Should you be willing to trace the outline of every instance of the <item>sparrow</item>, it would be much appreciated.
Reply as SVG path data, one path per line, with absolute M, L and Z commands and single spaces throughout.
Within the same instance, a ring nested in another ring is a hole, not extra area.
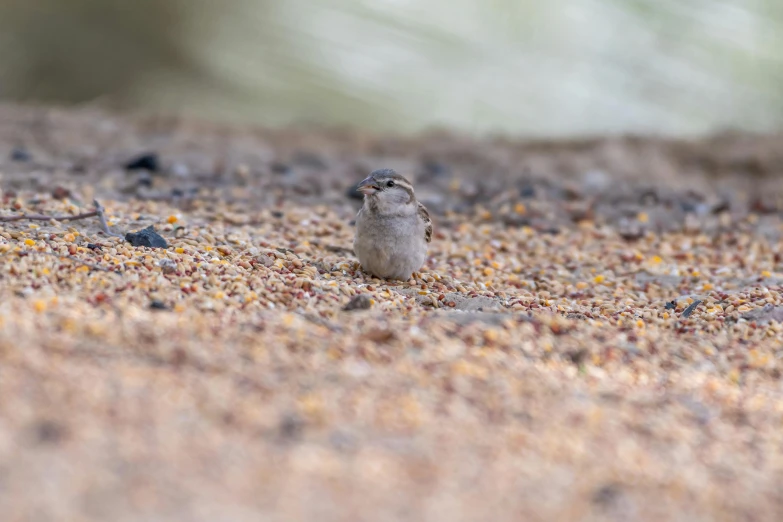
M 407 179 L 391 169 L 380 169 L 374 171 L 357 185 L 357 190 L 364 195 L 363 205 L 356 217 L 356 231 L 354 241 L 354 251 L 359 260 L 364 271 L 376 277 L 386 279 L 407 280 L 422 267 L 426 258 L 429 244 L 432 236 L 432 222 L 425 206 L 416 200 L 412 184 Z

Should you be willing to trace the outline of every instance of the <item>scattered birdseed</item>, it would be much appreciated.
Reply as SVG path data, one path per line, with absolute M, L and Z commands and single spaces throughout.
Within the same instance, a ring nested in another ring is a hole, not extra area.
M 8 143 L 22 143 L 45 120 L 47 140 L 36 140 L 35 167 L 0 154 L 0 452 L 4 460 L 0 503 L 13 519 L 114 520 L 190 520 L 211 512 L 231 520 L 521 520 L 779 520 L 783 505 L 778 491 L 783 454 L 783 313 L 783 254 L 779 239 L 781 193 L 779 138 L 725 136 L 693 143 L 643 138 L 534 143 L 477 142 L 440 133 L 411 140 L 345 133 L 230 130 L 202 124 L 138 122 L 97 114 L 1 107 L 0 133 Z M 393 162 L 412 176 L 419 198 L 427 197 L 435 228 L 425 268 L 410 282 L 387 282 L 364 274 L 351 251 L 354 218 L 361 202 L 345 192 L 380 162 Z M 128 172 L 89 166 L 110 164 L 115 155 L 141 146 L 187 166 L 179 176 L 162 176 L 150 187 L 128 186 Z M 96 218 L 62 222 L 16 220 L 18 215 L 77 215 L 95 197 L 105 204 L 118 232 L 157 229 L 172 248 L 140 248 L 104 233 Z M 60 166 L 94 153 L 78 176 Z M 110 129 L 112 151 L 93 150 Z M 68 187 L 72 198 L 53 197 L 56 186 Z M 751 160 L 754 184 L 740 170 Z M 725 206 L 718 188 L 732 195 Z

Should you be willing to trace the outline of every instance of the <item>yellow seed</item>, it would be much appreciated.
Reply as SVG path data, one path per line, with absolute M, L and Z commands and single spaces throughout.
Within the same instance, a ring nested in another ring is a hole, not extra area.
M 33 246 L 35 245 L 35 241 L 29 238 L 24 241 L 25 245 L 29 246 Z
M 526 212 L 526 208 L 524 204 L 520 202 L 515 205 L 515 212 L 519 214 L 525 214 Z
M 178 247 L 174 249 L 177 254 L 183 254 L 184 252 L 184 248 L 180 247 Z
M 484 275 L 488 277 L 492 276 L 494 274 L 494 270 L 492 268 L 488 267 L 483 270 Z
M 498 334 L 497 330 L 493 329 L 487 329 L 484 333 L 484 337 L 486 341 L 491 342 L 495 342 L 498 338 Z
M 317 418 L 321 416 L 324 408 L 323 400 L 318 396 L 314 394 L 310 394 L 298 399 L 298 410 L 304 415 L 312 418 L 313 417 Z
M 764 270 L 766 271 L 762 271 L 761 275 L 766 278 L 771 277 L 771 273 L 772 272 Z
M 588 287 L 588 284 L 584 282 L 578 282 L 575 286 L 579 289 L 584 289 Z
M 67 242 L 71 242 L 75 241 L 75 238 L 74 234 L 70 233 L 68 233 L 62 238 Z
M 708 291 L 713 289 L 713 285 L 710 283 L 705 283 L 703 286 L 703 290 Z
M 32 224 L 28 224 L 28 227 L 32 229 L 36 229 L 40 228 L 39 225 L 31 223 Z
M 215 298 L 217 299 L 221 299 L 221 300 L 225 298 L 225 296 L 224 292 L 220 291 L 219 291 L 215 293 Z
M 645 324 L 643 320 L 640 319 L 636 321 L 636 324 L 638 328 L 644 328 Z
M 597 284 L 601 284 L 605 280 L 605 276 L 601 275 L 599 275 L 594 278 L 594 282 Z
M 61 326 L 62 329 L 70 333 L 75 333 L 77 324 L 75 320 L 71 318 L 65 318 L 62 323 Z
M 214 248 L 211 246 L 206 246 L 205 249 L 205 251 L 209 252 L 210 251 Z
M 649 218 L 646 212 L 640 212 L 637 216 L 638 221 L 644 223 L 648 222 Z
M 169 217 L 168 215 L 167 222 L 170 224 L 176 223 L 178 219 L 177 216 L 173 215 L 170 215 Z
M 662 315 L 662 316 L 664 319 L 668 319 L 669 317 L 669 316 L 668 312 L 664 312 Z
M 185 306 L 181 303 L 177 303 L 174 307 L 174 311 L 180 313 L 184 311 L 185 310 Z
M 44 275 L 48 275 L 50 274 L 50 270 L 48 268 L 44 267 L 42 271 L 43 276 Z
M 34 308 L 36 312 L 41 313 L 45 311 L 47 306 L 45 301 L 41 300 L 36 300 L 34 303 Z
M 661 257 L 656 255 L 651 259 L 652 263 L 656 264 L 660 264 L 662 262 L 662 258 Z

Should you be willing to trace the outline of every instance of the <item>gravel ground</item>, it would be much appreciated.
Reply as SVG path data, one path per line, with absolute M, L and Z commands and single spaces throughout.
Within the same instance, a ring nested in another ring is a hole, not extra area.
M 783 517 L 782 262 L 783 138 L 772 136 L 724 135 L 700 141 L 624 138 L 553 143 L 488 139 L 481 142 L 438 132 L 415 138 L 383 138 L 341 130 L 258 131 L 184 121 L 0 106 L 0 220 L 25 213 L 64 216 L 92 210 L 93 197 L 103 203 L 111 230 L 122 235 L 153 225 L 169 248 L 140 248 L 102 232 L 98 220 L 0 222 L 0 509 L 4 520 L 203 521 L 208 520 L 439 521 L 498 520 L 779 520 Z M 410 174 L 436 225 L 430 256 L 419 278 L 395 285 L 363 275 L 350 249 L 358 206 L 350 185 L 380 166 Z

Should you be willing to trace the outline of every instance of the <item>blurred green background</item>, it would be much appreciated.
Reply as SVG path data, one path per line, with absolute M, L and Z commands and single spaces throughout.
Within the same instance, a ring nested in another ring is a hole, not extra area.
M 264 125 L 306 124 L 347 125 L 393 132 L 408 132 L 436 126 L 477 134 L 495 132 L 532 136 L 562 136 L 627 132 L 683 135 L 733 129 L 767 131 L 783 127 L 783 1 L 775 0 L 417 0 L 0 0 L 0 99 L 69 104 L 92 103 Z

